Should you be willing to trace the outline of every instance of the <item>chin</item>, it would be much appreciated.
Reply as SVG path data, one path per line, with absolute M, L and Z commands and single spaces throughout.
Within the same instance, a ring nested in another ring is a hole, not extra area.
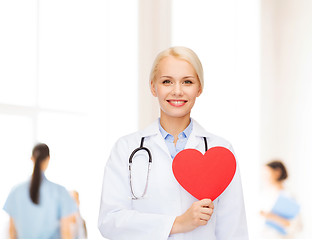
M 184 113 L 178 112 L 166 112 L 162 111 L 162 114 L 168 117 L 173 118 L 182 118 L 190 116 L 190 112 L 182 112 Z

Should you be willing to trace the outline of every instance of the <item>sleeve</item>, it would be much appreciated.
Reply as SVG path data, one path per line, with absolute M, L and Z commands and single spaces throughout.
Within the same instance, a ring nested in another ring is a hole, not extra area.
M 165 215 L 140 212 L 132 209 L 132 203 L 129 179 L 128 160 L 129 157 L 126 152 L 127 146 L 126 142 L 119 140 L 113 149 L 105 168 L 102 190 L 102 194 L 100 208 L 98 223 L 99 230 L 103 236 L 109 239 L 124 240 L 133 239 L 140 240 L 144 240 L 148 239 L 153 240 L 164 240 L 168 239 L 175 217 Z
M 74 200 L 70 195 L 69 193 L 64 187 L 60 186 L 60 197 L 59 210 L 59 214 L 60 218 L 68 217 L 69 216 L 77 212 L 77 206 Z
M 244 202 L 242 187 L 239 168 L 237 163 L 236 172 L 232 181 L 225 191 L 222 193 L 218 199 L 218 206 L 216 224 L 216 235 L 218 240 L 248 240 L 248 234 L 246 216 Z M 227 148 L 235 154 L 231 145 Z
M 9 194 L 4 205 L 3 209 L 8 215 L 14 219 L 15 217 L 16 219 L 17 211 L 16 213 L 17 207 L 16 207 L 17 205 L 16 188 L 13 188 Z

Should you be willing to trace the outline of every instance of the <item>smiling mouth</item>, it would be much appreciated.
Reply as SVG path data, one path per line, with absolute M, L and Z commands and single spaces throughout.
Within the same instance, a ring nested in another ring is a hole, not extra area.
M 187 101 L 185 100 L 167 100 L 167 102 L 171 105 L 175 107 L 180 107 L 185 105 Z

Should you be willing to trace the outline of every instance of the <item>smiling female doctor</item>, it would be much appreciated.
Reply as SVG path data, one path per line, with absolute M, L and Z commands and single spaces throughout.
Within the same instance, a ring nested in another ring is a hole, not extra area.
M 238 167 L 232 181 L 225 191 L 213 202 L 209 199 L 203 199 L 199 201 L 182 188 L 176 180 L 172 171 L 172 160 L 179 151 L 189 148 L 197 149 L 204 154 L 205 150 L 205 141 L 206 137 L 208 149 L 217 146 L 221 146 L 227 148 L 233 152 L 232 146 L 225 140 L 207 132 L 194 120 L 189 117 L 196 99 L 201 95 L 204 86 L 202 65 L 196 54 L 190 49 L 183 47 L 172 47 L 161 52 L 155 59 L 150 76 L 150 85 L 152 94 L 158 98 L 160 109 L 160 118 L 151 125 L 145 129 L 119 139 L 113 148 L 105 169 L 99 218 L 99 229 L 104 237 L 114 240 L 164 240 L 168 239 L 185 240 L 248 240 L 248 235 L 240 175 Z M 151 162 L 149 171 L 149 156 L 145 150 L 140 150 L 133 155 L 131 169 L 129 156 L 140 146 L 149 150 L 151 155 Z

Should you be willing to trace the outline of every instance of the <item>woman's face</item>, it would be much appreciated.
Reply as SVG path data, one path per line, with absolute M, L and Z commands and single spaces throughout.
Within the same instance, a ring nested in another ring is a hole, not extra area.
M 270 168 L 272 167 L 265 166 L 265 176 L 268 182 L 272 184 L 277 183 L 281 173 L 280 170 L 276 169 L 277 170 Z
M 196 97 L 200 96 L 202 91 L 201 86 L 196 73 L 192 65 L 186 61 L 176 58 L 172 56 L 168 56 L 161 60 L 158 65 L 158 69 L 154 80 L 151 84 L 151 90 L 153 95 L 158 98 L 161 110 L 162 115 L 165 115 L 169 117 L 182 118 L 180 117 L 190 116 L 191 110 L 195 103 Z

